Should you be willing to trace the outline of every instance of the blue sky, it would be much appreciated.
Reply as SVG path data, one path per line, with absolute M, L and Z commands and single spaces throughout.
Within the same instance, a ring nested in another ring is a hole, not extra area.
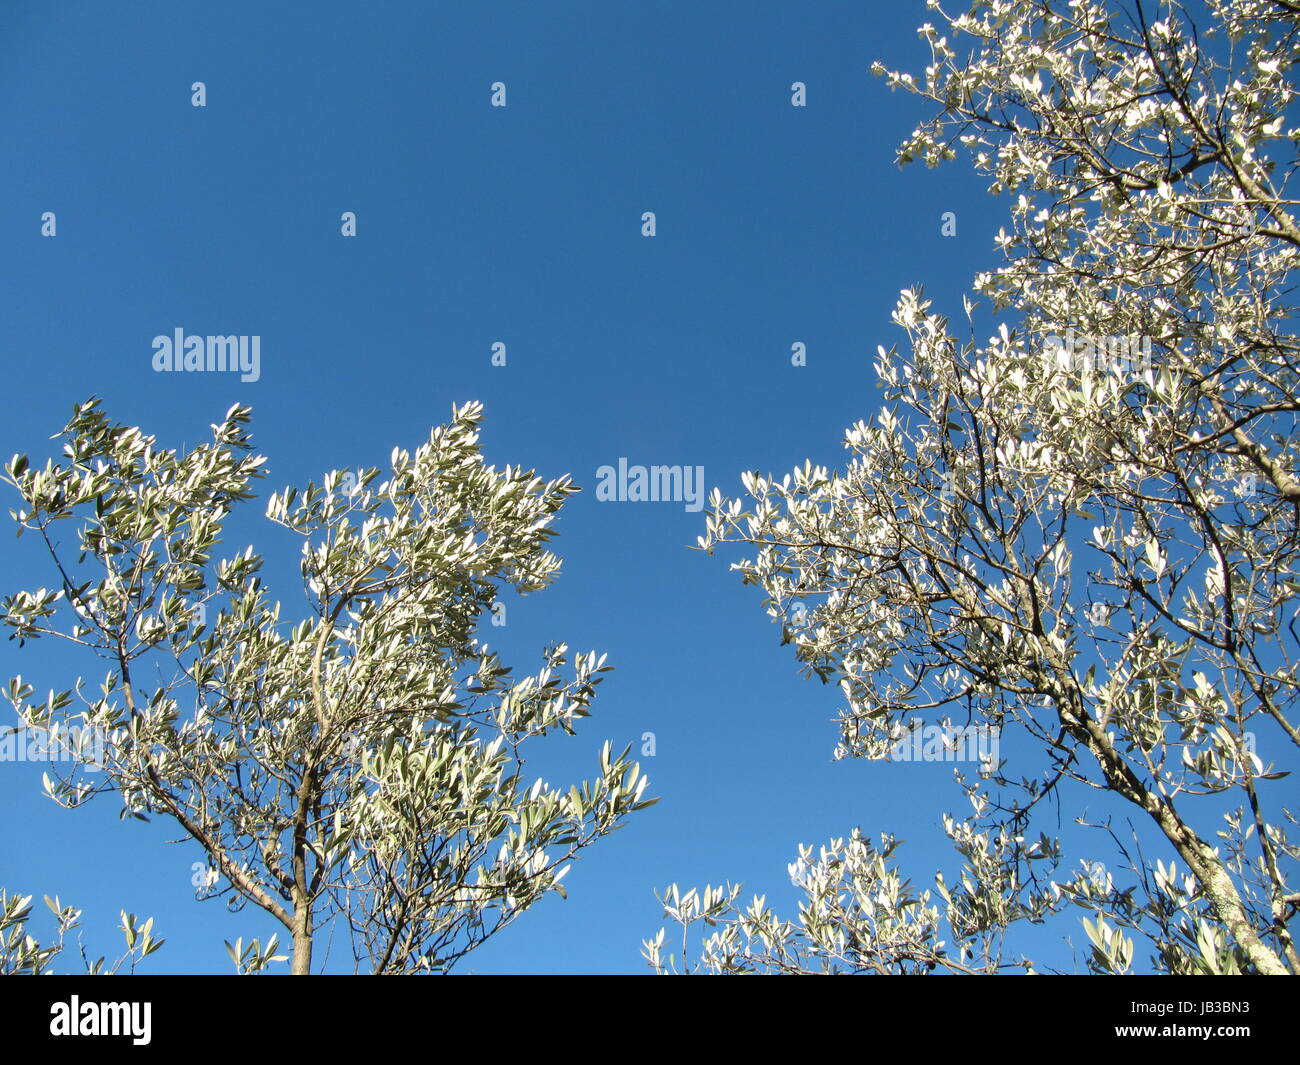
M 583 485 L 559 521 L 563 575 L 549 591 L 510 603 L 509 624 L 489 637 L 520 670 L 534 669 L 548 640 L 606 652 L 614 669 L 579 737 L 545 753 L 548 780 L 591 775 L 604 737 L 622 745 L 654 732 L 656 756 L 642 760 L 661 803 L 593 850 L 568 876 L 569 900 L 549 899 L 464 964 L 475 972 L 643 972 L 638 943 L 662 924 L 653 888 L 736 879 L 786 905 L 795 847 L 862 829 L 904 837 L 903 862 L 918 881 L 950 861 L 938 820 L 963 802 L 947 766 L 834 762 L 836 689 L 800 679 L 792 653 L 723 558 L 690 551 L 704 520 L 675 503 L 598 503 L 595 470 L 609 462 L 703 465 L 707 484 L 736 492 L 741 471 L 840 461 L 842 428 L 876 411 L 873 352 L 903 339 L 888 317 L 900 288 L 919 283 L 953 314 L 974 272 L 991 265 L 1003 212 L 965 167 L 897 169 L 894 147 L 926 111 L 867 72 L 872 60 L 919 72 L 929 55 L 914 30 L 928 15 L 923 3 L 318 3 L 10 3 L 0 61 L 0 254 L 7 386 L 0 395 L 0 452 L 44 455 L 75 402 L 97 393 L 114 419 L 141 426 L 170 446 L 196 442 L 234 401 L 252 405 L 254 439 L 271 467 L 261 495 L 336 467 L 383 465 L 393 445 L 417 446 L 457 401 L 484 401 L 486 455 Z M 119 823 L 112 798 L 67 814 L 39 794 L 40 766 L 5 764 L 0 780 L 5 823 L 0 885 L 24 893 L 60 895 L 85 910 L 90 948 L 113 952 L 118 909 L 153 915 L 168 943 L 146 972 L 228 972 L 222 940 L 271 932 L 268 921 L 194 901 L 190 865 L 202 856 L 167 824 Z M 261 380 L 153 373 L 151 339 L 174 331 L 261 336 Z M 291 611 L 301 608 L 292 538 L 260 520 L 261 502 L 228 528 L 229 551 L 251 542 L 267 554 L 276 592 Z M 99 664 L 4 642 L 0 675 L 24 674 L 41 692 Z M 0 563 L 4 591 L 50 582 L 27 542 L 7 539 Z M 490 107 L 490 85 L 506 83 L 508 107 Z M 340 236 L 342 212 L 357 213 L 357 237 Z M 957 212 L 957 236 L 940 236 L 942 212 Z M 791 107 L 792 82 L 807 83 L 807 107 Z M 207 107 L 190 106 L 193 82 L 206 83 Z M 657 235 L 641 236 L 642 212 L 656 212 Z M 57 215 L 57 237 L 40 235 L 45 211 Z M 807 367 L 791 366 L 793 343 L 807 345 Z M 507 345 L 506 367 L 489 362 L 496 341 Z

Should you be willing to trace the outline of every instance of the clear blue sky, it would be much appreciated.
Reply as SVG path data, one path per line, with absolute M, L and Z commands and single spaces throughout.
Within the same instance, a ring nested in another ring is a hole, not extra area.
M 416 446 L 456 401 L 484 401 L 488 459 L 572 475 L 583 488 L 559 521 L 563 574 L 550 591 L 510 603 L 509 626 L 488 636 L 523 670 L 551 638 L 606 652 L 615 669 L 578 737 L 545 754 L 549 780 L 591 775 L 604 737 L 623 745 L 655 732 L 658 753 L 644 762 L 662 802 L 595 849 L 569 875 L 570 900 L 549 899 L 465 963 L 467 972 L 644 971 L 638 943 L 662 924 L 652 888 L 736 879 L 786 905 L 794 847 L 862 829 L 904 837 L 903 861 L 918 881 L 950 859 L 938 818 L 962 804 L 948 767 L 831 761 L 837 691 L 800 678 L 791 651 L 722 558 L 691 551 L 704 517 L 669 503 L 598 503 L 594 471 L 608 462 L 703 465 L 707 484 L 736 492 L 741 471 L 841 460 L 841 430 L 877 409 L 872 353 L 903 338 L 888 319 L 899 289 L 919 282 L 954 314 L 973 273 L 992 264 L 1002 209 L 961 164 L 934 171 L 894 166 L 894 147 L 925 111 L 867 72 L 873 59 L 919 72 L 929 55 L 914 30 L 929 14 L 921 2 L 673 3 L 45 3 L 8 0 L 0 60 L 0 270 L 6 386 L 0 397 L 0 452 L 44 457 L 75 402 L 97 393 L 114 419 L 140 425 L 170 447 L 198 440 L 234 401 L 252 404 L 254 437 L 272 472 L 261 494 L 339 466 L 383 465 L 393 445 Z M 85 910 L 92 950 L 114 951 L 118 909 L 153 915 L 168 944 L 145 971 L 229 971 L 221 941 L 272 930 L 251 908 L 237 915 L 193 900 L 190 865 L 202 856 L 167 824 L 119 823 L 114 798 L 65 814 L 39 793 L 40 765 L 0 766 L 5 829 L 0 884 L 22 893 L 56 893 Z M 261 336 L 261 380 L 153 373 L 151 338 L 175 331 Z M 255 542 L 289 611 L 301 607 L 292 539 L 260 521 L 261 502 L 229 530 L 228 549 Z M 43 692 L 99 665 L 4 642 L 0 675 L 21 673 Z M 0 589 L 50 583 L 26 541 L 5 540 Z M 957 211 L 958 236 L 940 236 L 940 213 Z M 340 236 L 341 212 L 357 212 L 358 236 Z M 507 84 L 508 107 L 488 105 L 494 81 Z M 807 83 L 807 108 L 791 107 L 792 82 Z M 56 212 L 57 238 L 40 236 L 44 211 Z M 656 212 L 657 236 L 641 236 L 641 212 Z M 206 83 L 207 107 L 191 107 L 192 82 Z M 792 343 L 807 344 L 807 367 L 791 367 Z M 508 366 L 489 364 L 495 341 L 507 344 Z

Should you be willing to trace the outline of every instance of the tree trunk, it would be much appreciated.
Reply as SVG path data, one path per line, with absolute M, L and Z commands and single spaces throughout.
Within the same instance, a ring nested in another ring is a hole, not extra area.
M 310 975 L 311 969 L 313 942 L 309 911 L 300 908 L 295 917 L 293 936 L 293 950 L 291 964 L 291 975 Z

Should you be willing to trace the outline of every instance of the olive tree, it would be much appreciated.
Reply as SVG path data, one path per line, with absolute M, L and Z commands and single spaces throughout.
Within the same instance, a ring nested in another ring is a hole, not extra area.
M 961 859 L 960 873 L 917 887 L 900 873 L 890 835 L 876 844 L 859 832 L 800 854 L 790 873 L 806 895 L 793 919 L 782 919 L 761 899 L 742 909 L 736 886 L 665 894 L 665 911 L 684 931 L 705 922 L 698 967 L 708 971 L 991 972 L 1034 964 L 1007 944 L 1017 923 L 1086 929 L 1093 972 L 1300 973 L 1294 933 L 1297 846 L 1286 771 L 1300 741 L 1296 662 L 1300 488 L 1297 472 L 1298 357 L 1292 270 L 1300 253 L 1294 185 L 1299 139 L 1291 75 L 1300 56 L 1300 5 L 1282 0 L 1105 3 L 1098 0 L 985 0 L 920 29 L 931 55 L 923 76 L 872 68 L 935 109 L 900 148 L 899 161 L 938 164 L 964 152 L 1010 212 L 996 240 L 1004 261 L 976 278 L 958 327 L 916 289 L 903 291 L 894 316 L 907 344 L 878 352 L 884 409 L 846 432 L 847 466 L 834 471 L 808 463 L 784 477 L 746 475 L 746 498 L 712 497 L 702 548 L 748 545 L 738 571 L 759 589 L 805 669 L 843 692 L 838 757 L 887 758 L 907 727 L 928 714 L 999 730 L 1001 759 L 959 782 L 970 808 L 943 823 Z M 1095 849 L 1075 868 L 1054 830 L 1059 810 L 1094 828 Z M 652 965 L 672 969 L 663 931 L 645 945 Z
M 77 931 L 77 954 L 87 975 L 118 974 L 125 965 L 131 973 L 138 961 L 160 949 L 166 941 L 152 937 L 153 918 L 140 924 L 135 915 L 122 911 L 120 928 L 124 935 L 127 950 L 110 964 L 103 956 L 91 959 L 79 934 L 82 912 L 74 907 L 65 905 L 58 899 L 45 896 L 44 902 L 55 917 L 55 937 L 45 945 L 28 931 L 31 914 L 31 897 L 12 895 L 0 888 L 0 975 L 52 975 L 54 962 L 71 948 L 67 937 Z
M 310 611 L 292 621 L 262 582 L 263 557 L 250 548 L 218 558 L 223 525 L 265 472 L 248 436 L 249 409 L 233 406 L 207 443 L 178 454 L 135 428 L 112 424 L 93 399 L 79 406 L 62 434 L 63 457 L 37 468 L 23 455 L 10 460 L 5 478 L 21 497 L 17 531 L 38 536 L 51 561 L 50 584 L 5 598 L 0 617 L 18 643 L 55 638 L 107 661 L 102 683 L 77 683 L 40 701 L 20 676 L 8 688 L 21 725 L 59 736 L 102 737 L 95 773 L 82 761 L 44 780 L 49 795 L 71 808 L 105 791 L 121 796 L 123 817 L 170 817 L 207 856 L 208 896 L 262 909 L 284 928 L 293 974 L 310 973 L 317 932 L 342 925 L 348 932 L 356 965 L 377 973 L 444 971 L 561 884 L 570 859 L 650 803 L 639 768 L 605 744 L 594 780 L 562 788 L 525 776 L 524 743 L 573 726 L 587 715 L 607 665 L 594 653 L 571 656 L 562 643 L 546 649 L 536 672 L 516 678 L 481 638 L 477 627 L 503 587 L 531 593 L 551 583 L 561 562 L 547 547 L 556 513 L 575 488 L 567 477 L 546 481 L 521 468 L 487 466 L 479 449 L 480 404 L 462 406 L 413 453 L 395 448 L 389 470 L 333 471 L 301 492 L 291 488 L 270 497 L 265 516 L 301 541 L 301 574 Z M 227 945 L 239 971 L 258 971 L 277 958 L 274 942 Z

